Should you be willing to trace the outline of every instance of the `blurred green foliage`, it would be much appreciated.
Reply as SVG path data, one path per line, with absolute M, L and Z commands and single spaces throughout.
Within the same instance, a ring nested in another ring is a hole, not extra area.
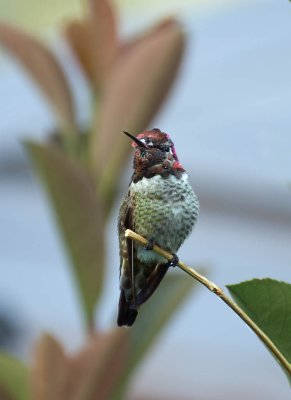
M 29 373 L 28 368 L 24 365 L 18 360 L 12 356 L 6 353 L 0 353 L 0 390 L 1 400 L 27 400 L 31 399 L 29 384 Z

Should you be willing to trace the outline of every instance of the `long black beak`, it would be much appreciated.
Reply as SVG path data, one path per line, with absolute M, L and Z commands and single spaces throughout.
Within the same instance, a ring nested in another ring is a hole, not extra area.
M 125 131 L 122 132 L 125 134 L 134 141 L 137 145 L 139 147 L 147 148 L 147 146 L 141 141 L 129 133 Z

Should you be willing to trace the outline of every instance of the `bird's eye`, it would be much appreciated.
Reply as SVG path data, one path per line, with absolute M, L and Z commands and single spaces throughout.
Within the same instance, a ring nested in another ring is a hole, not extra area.
M 171 147 L 167 145 L 163 145 L 159 148 L 164 152 L 168 152 L 167 153 L 169 152 L 172 153 L 171 148 Z
M 147 137 L 144 138 L 138 140 L 140 140 L 140 141 L 150 147 L 151 146 L 153 146 L 153 144 L 151 140 Z

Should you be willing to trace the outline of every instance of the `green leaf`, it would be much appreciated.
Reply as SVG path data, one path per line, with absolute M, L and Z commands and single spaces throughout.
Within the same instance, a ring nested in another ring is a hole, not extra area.
M 170 320 L 175 314 L 180 305 L 185 301 L 188 295 L 193 288 L 195 284 L 192 279 L 182 274 L 169 274 L 165 278 L 156 292 L 141 308 L 139 314 L 135 323 L 131 329 L 131 334 L 129 346 L 129 351 L 128 362 L 124 372 L 121 377 L 119 384 L 113 397 L 113 400 L 122 399 L 128 383 L 130 376 L 134 371 L 137 365 L 145 356 L 148 350 L 161 333 L 163 329 Z
M 239 305 L 263 332 L 267 335 L 290 364 L 291 362 L 291 284 L 270 279 L 256 279 L 249 281 L 227 286 L 232 296 Z
M 32 143 L 26 143 L 26 147 L 47 189 L 53 204 L 57 218 L 72 264 L 73 269 L 80 292 L 82 302 L 88 326 L 92 327 L 93 321 L 94 307 L 102 288 L 104 260 L 104 236 L 103 232 L 104 228 L 103 213 L 102 207 L 95 193 L 94 187 L 88 175 L 74 160 L 68 158 L 56 148 L 48 144 L 43 145 Z
M 31 398 L 29 387 L 29 373 L 27 368 L 20 361 L 13 357 L 5 353 L 0 353 L 0 394 L 5 393 L 6 396 L 2 399 L 17 400 L 30 400 Z

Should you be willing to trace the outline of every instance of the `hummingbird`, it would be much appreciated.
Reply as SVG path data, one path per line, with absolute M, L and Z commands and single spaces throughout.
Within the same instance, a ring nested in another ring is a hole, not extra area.
M 120 291 L 119 308 L 117 322 L 118 326 L 132 326 L 137 316 L 139 308 L 154 292 L 170 267 L 176 265 L 178 261 L 176 253 L 193 228 L 199 212 L 199 202 L 188 180 L 188 176 L 178 158 L 173 142 L 168 134 L 155 127 L 154 129 L 144 131 L 136 136 L 124 131 L 127 136 L 132 139 L 132 145 L 134 149 L 133 172 L 128 192 L 121 205 L 118 220 L 118 226 L 120 257 Z M 125 237 L 125 229 L 130 229 L 149 240 L 144 247 Z M 152 251 L 154 243 L 173 254 L 173 259 L 169 261 Z

